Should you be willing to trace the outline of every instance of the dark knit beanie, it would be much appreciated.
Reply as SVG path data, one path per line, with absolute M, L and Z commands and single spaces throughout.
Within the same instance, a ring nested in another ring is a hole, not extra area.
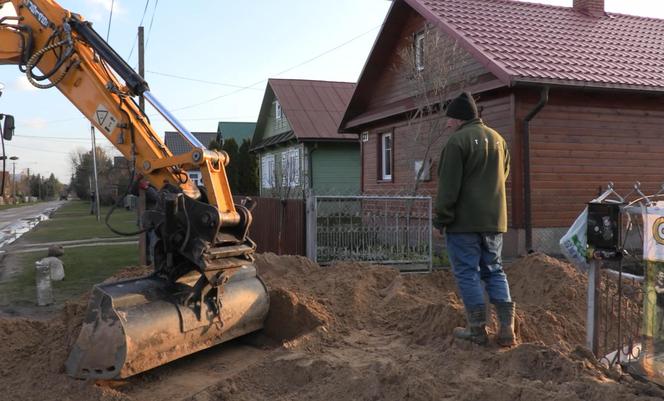
M 463 92 L 457 97 L 452 100 L 447 107 L 446 112 L 446 116 L 465 121 L 474 119 L 478 117 L 478 112 L 477 107 L 474 100 L 472 96 L 469 92 Z

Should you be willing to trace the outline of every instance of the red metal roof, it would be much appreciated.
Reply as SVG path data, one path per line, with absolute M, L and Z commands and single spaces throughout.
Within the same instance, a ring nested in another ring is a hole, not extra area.
M 432 23 L 466 43 L 466 48 L 506 84 L 517 82 L 543 82 L 582 86 L 591 86 L 654 90 L 664 90 L 664 20 L 652 18 L 609 13 L 600 17 L 589 16 L 571 8 L 508 0 L 404 0 Z
M 355 83 L 309 80 L 281 79 L 269 79 L 268 84 L 272 89 L 298 140 L 315 139 L 358 139 L 355 134 L 338 134 L 338 128 L 349 101 L 353 93 Z

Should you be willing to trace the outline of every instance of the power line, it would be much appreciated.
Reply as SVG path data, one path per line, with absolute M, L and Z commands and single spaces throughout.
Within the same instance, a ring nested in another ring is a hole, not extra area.
M 279 76 L 294 69 L 318 59 L 368 34 L 382 26 L 382 23 L 365 32 L 352 38 L 345 42 L 298 64 L 288 68 L 271 76 Z M 196 107 L 227 97 L 246 90 L 245 88 L 249 89 L 267 81 L 267 79 L 263 79 L 250 85 L 232 92 L 214 97 L 198 103 L 178 108 L 172 109 L 172 111 L 178 111 Z
M 178 108 L 172 109 L 170 111 L 179 111 L 189 109 L 215 101 L 238 93 L 249 89 L 254 90 L 261 88 L 254 88 L 260 84 L 267 82 L 267 79 L 261 79 L 261 80 L 247 86 L 217 83 L 215 84 L 237 87 L 237 90 L 211 98 L 201 102 Z M 316 60 L 350 43 L 374 31 L 383 25 L 380 24 L 344 42 L 313 57 L 297 64 L 273 75 L 274 77 L 278 76 Z M 159 72 L 149 71 L 154 74 L 159 75 L 169 76 L 174 78 L 196 80 L 192 78 L 187 78 Z M 78 118 L 73 118 L 71 119 L 55 120 L 47 123 L 55 123 L 75 120 Z M 181 119 L 179 120 L 186 121 L 186 119 Z
M 31 147 L 23 147 L 15 145 L 12 144 L 9 148 L 13 148 L 25 150 L 34 151 L 38 152 L 51 153 L 64 154 L 68 155 L 71 153 L 65 152 L 60 152 L 49 150 L 40 149 Z
M 110 34 L 111 26 L 112 21 L 114 4 L 114 0 L 112 0 L 111 5 L 109 17 L 108 27 L 107 29 L 106 42 L 108 42 Z
M 146 71 L 151 74 L 158 75 L 178 79 L 190 81 L 197 82 L 205 83 L 214 85 L 231 87 L 236 88 L 257 90 L 261 90 L 260 88 L 256 88 L 227 83 L 223 83 L 212 81 L 198 79 L 166 73 L 149 70 Z
M 210 120 L 225 120 L 254 118 L 256 116 L 245 115 L 243 116 L 230 116 L 208 117 L 184 118 L 177 118 L 181 121 L 187 121 Z M 69 122 L 74 121 L 89 121 L 88 117 L 82 116 L 78 117 L 73 117 L 68 119 L 45 121 L 44 124 L 50 125 L 52 124 Z M 56 138 L 58 137 L 44 136 L 39 136 L 21 135 L 21 137 L 39 138 L 48 139 Z M 158 113 L 153 113 L 148 115 L 150 117 L 158 117 L 161 115 Z M 66 139 L 65 137 L 61 137 L 58 139 Z
M 15 139 L 45 139 L 55 141 L 83 141 L 87 142 L 91 139 L 88 137 L 63 137 L 43 136 L 21 135 L 17 135 L 12 138 Z
M 139 25 L 138 24 L 139 27 L 143 25 L 144 18 L 146 14 L 150 0 L 146 0 L 145 6 L 144 9 Z M 136 45 L 138 38 L 138 34 L 137 34 L 134 40 L 128 57 L 127 60 L 128 61 L 130 60 Z
M 273 76 L 278 76 L 304 65 L 316 60 L 358 39 L 374 31 L 382 26 L 382 24 L 380 24 L 367 31 L 357 36 L 356 36 L 345 42 L 318 55 L 285 70 L 280 72 Z
M 153 10 L 153 12 L 149 26 L 145 45 L 146 49 L 148 45 L 150 40 L 151 32 L 154 20 L 156 13 L 157 8 L 159 1 L 160 0 L 156 0 L 155 3 Z

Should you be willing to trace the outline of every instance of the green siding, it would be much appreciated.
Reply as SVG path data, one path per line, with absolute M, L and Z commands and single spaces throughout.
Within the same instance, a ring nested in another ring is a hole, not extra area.
M 262 137 L 264 139 L 281 134 L 288 131 L 292 130 L 292 129 L 285 114 L 282 114 L 282 118 L 279 120 L 277 120 L 276 115 L 275 105 L 273 100 L 270 106 L 265 125 L 264 130 Z
M 339 143 L 335 144 L 323 143 L 318 143 L 317 147 L 311 152 L 311 162 L 314 194 L 358 194 L 360 190 L 361 164 L 360 160 L 359 143 Z

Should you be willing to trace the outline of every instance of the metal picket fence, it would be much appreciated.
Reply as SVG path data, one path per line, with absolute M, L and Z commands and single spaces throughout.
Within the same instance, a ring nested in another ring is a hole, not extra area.
M 432 271 L 432 228 L 431 224 L 432 198 L 424 196 L 385 196 L 355 195 L 353 196 L 313 196 L 309 198 L 308 212 L 312 218 L 308 218 L 308 255 L 321 264 L 347 260 L 394 265 L 405 271 Z
M 644 229 L 641 205 L 644 201 L 649 204 L 651 200 L 644 196 L 629 200 L 625 197 L 617 196 L 622 203 L 619 223 L 622 227 L 620 241 L 620 250 L 622 258 L 615 260 L 591 259 L 588 275 L 587 345 L 601 362 L 610 367 L 617 365 L 629 370 L 638 365 L 644 357 L 644 329 L 648 326 L 646 320 L 648 306 L 646 301 L 647 295 L 647 277 L 653 274 L 653 268 L 643 259 Z M 642 195 L 637 182 L 634 189 L 638 195 Z M 613 191 L 611 184 L 607 191 Z

